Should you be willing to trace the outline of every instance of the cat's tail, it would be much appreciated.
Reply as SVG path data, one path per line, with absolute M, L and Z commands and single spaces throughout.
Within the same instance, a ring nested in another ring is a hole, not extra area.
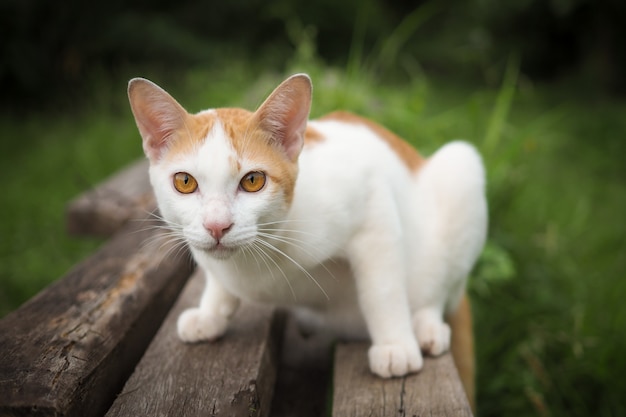
M 484 199 L 485 191 L 485 173 L 481 157 L 477 151 L 471 144 L 461 141 L 455 141 L 445 145 L 429 158 L 422 174 L 424 180 L 432 185 L 436 197 L 439 210 L 451 215 L 460 216 L 459 221 L 468 220 L 477 220 L 486 215 L 486 208 Z
M 487 206 L 485 194 L 485 172 L 481 157 L 475 148 L 467 142 L 455 141 L 440 148 L 426 163 L 419 175 L 418 182 L 427 195 L 432 197 L 430 205 L 436 212 L 437 226 L 437 234 L 456 270 L 459 279 L 465 279 L 482 250 L 486 238 L 487 226 Z

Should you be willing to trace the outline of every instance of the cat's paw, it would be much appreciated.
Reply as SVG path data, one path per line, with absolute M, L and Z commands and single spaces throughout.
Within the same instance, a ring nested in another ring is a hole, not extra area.
M 372 373 L 384 378 L 397 377 L 403 376 L 413 372 L 418 372 L 423 367 L 423 359 L 419 349 L 416 343 L 399 344 L 393 344 L 375 345 L 371 346 L 368 353 L 370 369 Z
M 184 311 L 178 318 L 177 325 L 178 336 L 183 342 L 190 343 L 202 341 L 214 341 L 224 334 L 228 326 L 228 319 L 225 317 L 208 313 L 198 308 L 192 308 Z
M 437 356 L 442 354 L 449 350 L 450 346 L 451 332 L 450 327 L 440 319 L 427 315 L 421 315 L 417 314 L 414 318 L 414 325 L 415 333 L 421 349 L 425 353 L 433 356 Z

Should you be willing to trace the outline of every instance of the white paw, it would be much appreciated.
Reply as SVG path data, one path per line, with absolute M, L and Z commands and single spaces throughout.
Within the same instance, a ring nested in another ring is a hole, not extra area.
M 427 354 L 437 356 L 449 350 L 450 346 L 451 332 L 450 327 L 440 319 L 429 316 L 419 315 L 414 316 L 414 325 L 416 336 L 422 351 Z
M 208 313 L 198 308 L 192 308 L 184 311 L 179 317 L 177 323 L 177 329 L 179 337 L 183 342 L 191 343 L 201 341 L 214 341 L 224 334 L 228 326 L 228 319 L 225 317 Z
M 397 377 L 421 370 L 423 363 L 423 358 L 415 342 L 407 344 L 396 344 L 374 345 L 370 348 L 368 353 L 370 368 L 373 373 L 384 378 Z

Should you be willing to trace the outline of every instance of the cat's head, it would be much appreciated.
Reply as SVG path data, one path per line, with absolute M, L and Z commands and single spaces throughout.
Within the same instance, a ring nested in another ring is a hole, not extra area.
M 143 149 L 150 162 L 150 178 L 162 216 L 174 230 L 180 233 L 192 248 L 206 252 L 218 258 L 226 258 L 257 239 L 259 227 L 269 227 L 284 218 L 290 207 L 298 171 L 297 160 L 302 148 L 311 99 L 311 82 L 308 76 L 299 74 L 289 78 L 279 85 L 260 107 L 254 112 L 238 109 L 219 109 L 190 114 L 170 95 L 152 82 L 144 79 L 130 80 L 128 92 L 130 104 L 143 141 Z

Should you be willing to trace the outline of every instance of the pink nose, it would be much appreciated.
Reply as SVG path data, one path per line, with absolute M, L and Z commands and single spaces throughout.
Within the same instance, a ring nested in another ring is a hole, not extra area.
M 221 240 L 224 235 L 233 227 L 233 223 L 226 224 L 224 223 L 205 223 L 204 226 L 211 236 L 218 241 Z

